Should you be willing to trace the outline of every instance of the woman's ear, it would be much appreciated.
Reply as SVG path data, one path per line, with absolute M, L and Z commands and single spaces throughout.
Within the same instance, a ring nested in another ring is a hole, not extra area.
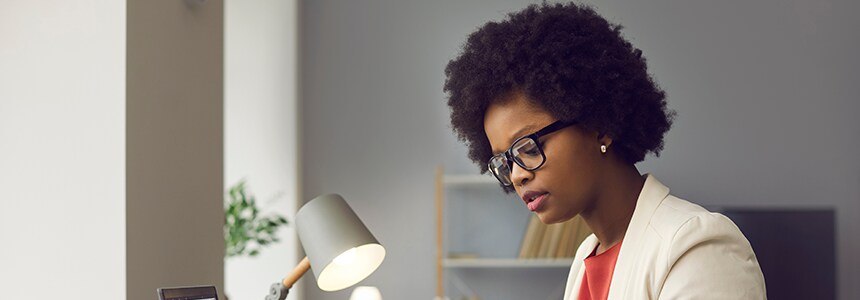
M 610 147 L 613 141 L 612 137 L 611 137 L 605 133 L 598 133 L 598 136 L 597 136 L 599 144 L 604 145 L 608 148 Z

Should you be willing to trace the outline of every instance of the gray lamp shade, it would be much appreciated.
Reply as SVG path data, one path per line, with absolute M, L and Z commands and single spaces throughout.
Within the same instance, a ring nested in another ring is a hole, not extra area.
M 339 194 L 326 194 L 318 197 L 305 204 L 298 212 L 296 216 L 296 226 L 299 238 L 309 260 L 319 288 L 325 291 L 336 291 L 352 286 L 367 277 L 379 267 L 385 256 L 385 250 Z

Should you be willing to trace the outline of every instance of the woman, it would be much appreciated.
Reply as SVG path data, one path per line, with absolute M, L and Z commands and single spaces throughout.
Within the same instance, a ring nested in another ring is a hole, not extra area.
M 469 36 L 460 55 L 447 65 L 445 90 L 448 94 L 453 129 L 469 148 L 469 157 L 485 172 L 490 171 L 508 192 L 516 192 L 543 223 L 560 223 L 580 214 L 594 233 L 580 245 L 570 270 L 564 299 L 762 299 L 766 297 L 764 279 L 751 246 L 732 220 L 669 194 L 669 190 L 652 174 L 641 175 L 635 166 L 649 151 L 659 156 L 665 134 L 671 126 L 674 113 L 666 108 L 665 94 L 648 75 L 644 57 L 620 35 L 620 26 L 609 23 L 589 7 L 573 4 L 544 4 L 509 15 L 504 21 L 487 23 Z

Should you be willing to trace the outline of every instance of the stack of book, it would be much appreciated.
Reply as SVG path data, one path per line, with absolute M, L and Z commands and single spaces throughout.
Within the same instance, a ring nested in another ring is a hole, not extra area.
M 563 223 L 547 225 L 541 222 L 536 215 L 532 215 L 522 242 L 518 257 L 523 259 L 534 258 L 562 258 L 573 257 L 580 243 L 592 233 L 580 215 Z

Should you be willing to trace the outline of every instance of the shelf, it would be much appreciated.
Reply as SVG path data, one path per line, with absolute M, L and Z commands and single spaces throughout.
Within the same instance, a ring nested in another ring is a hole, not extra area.
M 568 268 L 572 265 L 573 259 L 571 258 L 549 259 L 483 259 L 470 258 L 466 259 L 443 259 L 443 265 L 447 268 Z
M 513 255 L 520 247 L 520 236 L 515 232 L 526 232 L 524 227 L 529 221 L 527 211 L 522 209 L 522 203 L 517 196 L 506 193 L 492 174 L 446 173 L 440 165 L 435 171 L 436 245 L 435 269 L 436 277 L 436 295 L 440 297 L 444 295 L 459 296 L 494 295 L 482 298 L 507 299 L 561 299 L 565 286 L 558 273 L 568 273 L 574 258 L 539 258 L 519 259 Z M 539 286 L 538 293 L 523 290 L 520 295 L 497 290 L 500 281 L 504 284 L 524 283 L 530 286 Z M 513 201 L 498 201 L 498 197 Z M 455 227 L 449 222 L 462 223 Z
M 446 174 L 443 178 L 443 183 L 451 185 L 499 185 L 498 181 L 491 175 L 488 174 L 484 175 L 456 175 Z

